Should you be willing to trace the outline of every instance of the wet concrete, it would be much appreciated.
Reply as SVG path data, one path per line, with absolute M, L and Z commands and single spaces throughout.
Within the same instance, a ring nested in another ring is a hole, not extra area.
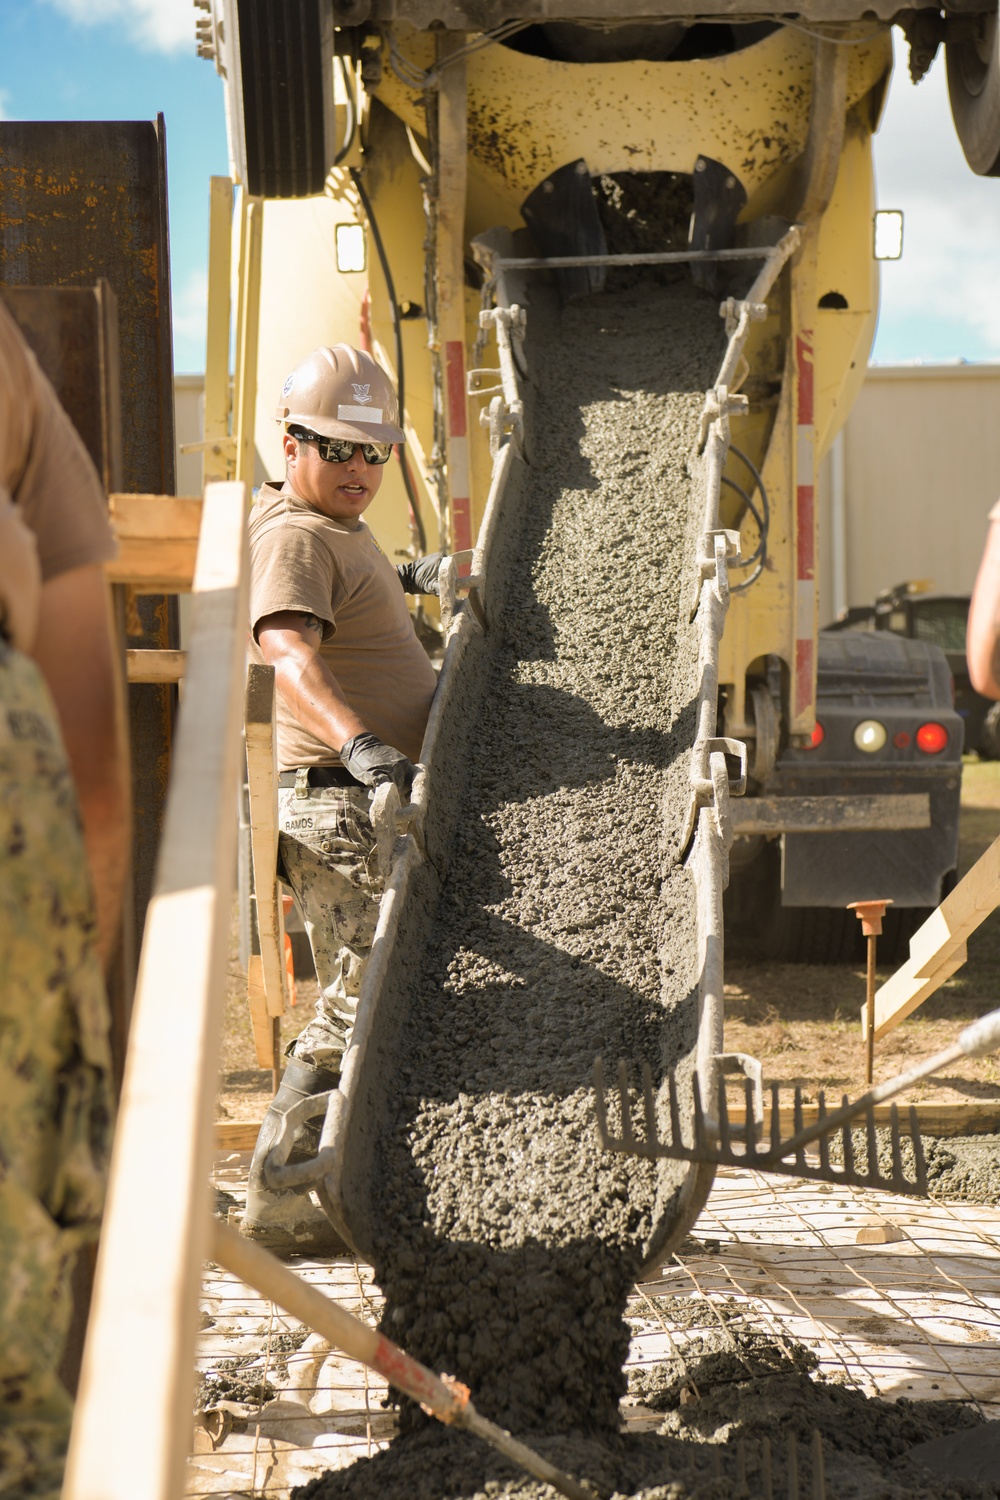
M 931 1197 L 992 1206 L 1000 1205 L 1000 1137 L 993 1135 L 927 1139 L 924 1143 L 930 1193 Z
M 593 179 L 596 202 L 609 254 L 620 255 L 683 250 L 687 248 L 689 227 L 694 205 L 691 174 L 621 172 L 599 175 Z M 655 267 L 613 266 L 607 270 L 606 291 L 615 293 L 629 288 L 690 282 L 690 271 L 686 265 L 674 263 Z
M 602 1433 L 534 1436 L 532 1445 L 548 1459 L 614 1500 L 755 1500 L 766 1495 L 826 1496 L 826 1500 L 995 1500 L 1000 1494 L 1000 1477 L 982 1469 L 983 1452 L 991 1452 L 990 1428 L 975 1411 L 957 1402 L 888 1402 L 804 1372 L 758 1334 L 727 1351 L 707 1349 L 699 1356 L 689 1346 L 683 1399 L 676 1400 L 675 1372 L 663 1365 L 645 1373 L 643 1394 L 648 1405 L 666 1409 L 660 1430 L 640 1435 Z M 525 1500 L 551 1500 L 552 1490 L 531 1480 L 477 1440 L 438 1428 L 424 1428 L 372 1458 L 296 1491 L 296 1500 L 365 1500 L 375 1495 L 411 1500 L 492 1500 L 507 1496 Z M 972 1456 L 975 1462 L 956 1461 L 950 1474 L 941 1472 L 941 1452 Z M 825 1490 L 816 1487 L 815 1436 L 819 1434 Z M 769 1467 L 771 1488 L 766 1489 L 765 1472 Z M 950 1445 L 937 1442 L 957 1434 Z M 658 1389 L 667 1397 L 657 1404 Z
M 928 1182 L 928 1195 L 932 1198 L 950 1201 L 995 1206 L 1000 1202 L 1000 1136 L 982 1134 L 973 1136 L 921 1137 Z M 892 1175 L 891 1137 L 888 1129 L 879 1128 L 876 1133 L 879 1171 L 887 1178 Z M 867 1138 L 864 1130 L 853 1130 L 852 1137 L 855 1166 L 861 1174 L 867 1171 Z M 915 1160 L 910 1138 L 904 1135 L 900 1142 L 900 1156 L 904 1172 L 908 1179 L 915 1180 Z M 842 1143 L 836 1136 L 830 1142 L 830 1160 L 840 1165 L 843 1159 Z
M 387 1300 L 382 1326 L 411 1353 L 469 1383 L 482 1413 L 520 1433 L 615 1432 L 629 1333 L 622 1312 L 659 1212 L 669 1211 L 686 1170 L 601 1153 L 594 1128 L 591 1075 L 594 1056 L 687 1067 L 696 1035 L 695 910 L 692 878 L 678 860 L 695 723 L 697 638 L 686 617 L 703 484 L 694 449 L 704 392 L 721 360 L 723 333 L 715 300 L 688 286 L 605 294 L 559 312 L 543 293 L 531 308 L 529 475 L 506 594 L 501 618 L 491 617 L 493 645 L 478 731 L 470 745 L 463 813 L 430 943 L 412 956 L 410 1011 L 393 1089 L 398 1108 L 382 1129 L 377 1158 L 382 1213 L 374 1271 Z M 401 1412 L 400 1463 L 426 1419 L 411 1408 Z M 401 1475 L 389 1492 L 373 1470 L 371 1493 L 417 1493 Z
M 947 1481 L 907 1460 L 909 1449 L 980 1421 L 960 1403 L 887 1403 L 812 1377 L 805 1350 L 796 1361 L 761 1335 L 721 1333 L 691 1348 L 685 1367 L 657 1366 L 633 1393 L 664 1416 L 660 1432 L 628 1437 L 617 1430 L 628 1336 L 624 1306 L 658 1213 L 669 1213 L 683 1172 L 599 1153 L 593 1130 L 590 1078 L 594 1054 L 689 1069 L 696 1009 L 694 890 L 678 856 L 694 722 L 696 642 L 686 618 L 685 582 L 702 495 L 693 444 L 705 389 L 723 351 L 716 301 L 682 284 L 617 290 L 557 312 L 541 297 L 531 309 L 530 475 L 504 610 L 490 614 L 494 648 L 463 775 L 463 811 L 429 945 L 413 953 L 408 1021 L 376 1152 L 380 1213 L 374 1271 L 387 1299 L 382 1327 L 413 1355 L 469 1384 L 478 1409 L 605 1494 L 655 1500 L 710 1500 L 763 1491 L 763 1439 L 771 1440 L 774 1494 L 788 1494 L 789 1435 L 797 1437 L 801 1495 L 813 1493 L 809 1444 L 821 1432 L 829 1500 L 995 1496 L 977 1481 Z M 404 1404 L 400 1435 L 384 1452 L 294 1492 L 311 1500 L 471 1500 L 552 1495 L 475 1440 L 441 1429 Z

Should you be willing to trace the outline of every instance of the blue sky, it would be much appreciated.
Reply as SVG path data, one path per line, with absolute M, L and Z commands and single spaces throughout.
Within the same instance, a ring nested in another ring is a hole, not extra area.
M 926 79 L 914 87 L 908 78 L 905 43 L 895 31 L 896 65 L 884 120 L 874 142 L 880 206 L 904 211 L 904 249 L 901 261 L 883 264 L 880 315 L 873 358 L 880 363 L 914 360 L 1000 360 L 1000 178 L 978 178 L 967 167 L 951 121 L 943 57 L 938 57 Z
M 153 119 L 159 111 L 165 115 L 175 359 L 177 373 L 199 372 L 204 366 L 209 178 L 229 173 L 222 84 L 211 62 L 196 57 L 194 31 L 197 15 L 190 0 L 0 0 L 0 119 Z
M 228 173 L 222 85 L 212 65 L 194 54 L 194 28 L 197 14 L 190 0 L 0 0 L 0 119 L 141 119 L 163 112 L 166 118 L 176 371 L 191 372 L 203 369 L 209 177 Z M 880 205 L 905 211 L 904 259 L 883 266 L 881 312 L 873 357 L 879 362 L 1000 359 L 1000 179 L 977 179 L 965 165 L 950 121 L 942 61 L 917 88 L 907 78 L 904 44 L 895 32 L 897 63 L 884 124 L 875 142 Z

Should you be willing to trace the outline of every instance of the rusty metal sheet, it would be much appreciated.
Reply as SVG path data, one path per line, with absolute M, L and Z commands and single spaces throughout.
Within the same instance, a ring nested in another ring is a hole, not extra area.
M 123 489 L 165 494 L 173 490 L 174 446 L 164 130 L 161 117 L 157 122 L 0 122 L 0 285 L 92 287 L 100 276 L 108 280 L 118 302 L 123 424 Z
M 174 491 L 174 431 L 164 123 L 161 115 L 155 122 L 0 122 L 0 285 L 7 287 L 92 287 L 100 277 L 108 281 L 118 304 L 122 431 L 121 490 L 165 494 Z M 134 811 L 134 881 L 137 948 L 151 888 L 167 785 L 176 690 L 168 685 L 133 685 L 129 692 Z M 180 645 L 176 600 L 155 596 L 127 601 L 128 646 L 141 649 L 175 649 Z
M 109 283 L 103 279 L 93 288 L 0 286 L 0 298 L 15 319 L 80 436 L 98 472 L 106 492 L 121 489 L 121 440 L 117 313 L 117 302 Z

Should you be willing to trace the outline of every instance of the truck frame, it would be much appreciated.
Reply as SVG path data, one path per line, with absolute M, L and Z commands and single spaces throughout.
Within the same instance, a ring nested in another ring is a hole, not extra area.
M 720 522 L 741 537 L 729 617 L 719 650 L 719 716 L 725 734 L 750 746 L 748 793 L 769 803 L 767 827 L 749 807 L 737 817 L 731 910 L 747 910 L 745 890 L 770 892 L 767 951 L 775 958 L 846 955 L 843 909 L 850 900 L 891 898 L 896 949 L 954 878 L 962 726 L 941 694 L 940 664 L 931 649 L 922 665 L 902 647 L 851 667 L 853 690 L 845 703 L 834 643 L 820 643 L 817 601 L 817 471 L 860 389 L 875 328 L 878 294 L 871 139 L 881 116 L 892 60 L 890 21 L 904 27 L 915 75 L 944 41 L 955 118 L 974 167 L 991 172 L 967 141 L 972 53 L 982 61 L 976 118 L 981 132 L 995 64 L 995 16 L 987 5 L 890 12 L 888 7 L 813 2 L 788 19 L 733 3 L 659 6 L 517 5 L 501 14 L 483 4 L 430 0 L 405 8 L 379 0 L 332 8 L 320 1 L 202 0 L 201 48 L 224 76 L 239 233 L 237 414 L 229 420 L 220 377 L 209 377 L 206 409 L 217 413 L 206 443 L 229 447 L 226 462 L 205 477 L 261 479 L 281 462 L 270 394 L 278 376 L 315 342 L 350 337 L 372 348 L 398 380 L 409 441 L 385 488 L 380 528 L 393 552 L 471 549 L 483 518 L 497 444 L 517 426 L 517 414 L 498 406 L 490 232 L 508 231 L 527 274 L 554 273 L 567 296 L 603 284 L 607 250 L 591 188 L 638 193 L 636 255 L 742 251 L 774 243 L 795 222 L 802 238 L 773 302 L 752 327 L 735 380 Z M 908 722 L 878 744 L 854 735 L 888 691 Z M 723 301 L 736 285 L 726 268 L 691 269 Z M 819 704 L 851 724 L 815 746 Z M 212 282 L 214 307 L 229 303 L 221 275 Z M 901 874 L 908 863 L 922 868 L 920 888 Z M 209 322 L 228 340 L 228 318 L 214 313 Z M 939 726 L 930 751 L 921 713 Z

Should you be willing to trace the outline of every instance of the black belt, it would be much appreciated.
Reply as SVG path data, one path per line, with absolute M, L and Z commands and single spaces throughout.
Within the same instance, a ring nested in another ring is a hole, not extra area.
M 308 768 L 308 780 L 309 787 L 359 786 L 363 785 L 342 766 L 316 766 Z M 296 782 L 297 770 L 280 771 L 277 785 L 281 788 L 293 788 Z

